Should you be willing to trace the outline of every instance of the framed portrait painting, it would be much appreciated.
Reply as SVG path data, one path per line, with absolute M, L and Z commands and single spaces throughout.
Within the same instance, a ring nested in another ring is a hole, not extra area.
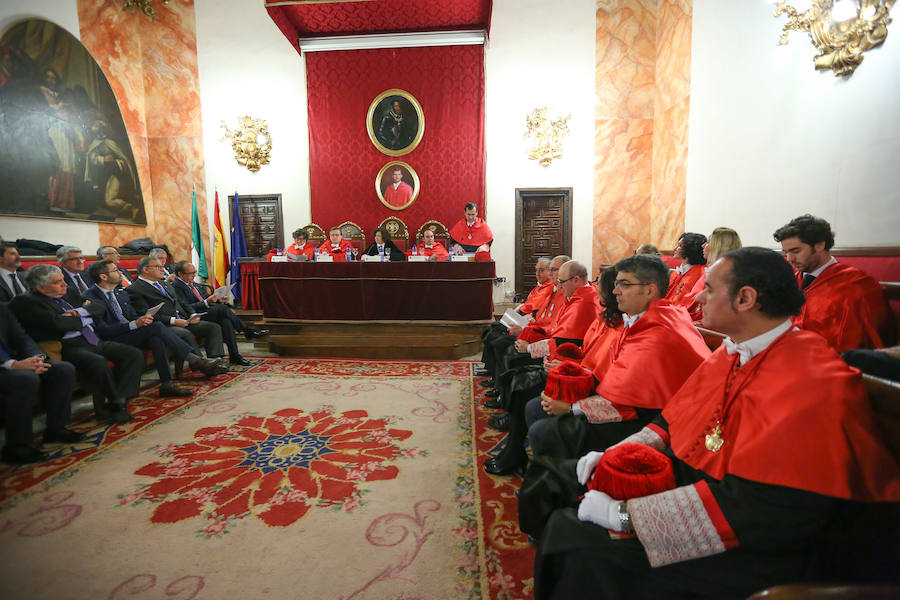
M 421 106 L 411 94 L 401 89 L 389 89 L 376 96 L 370 105 L 366 119 L 367 132 L 372 142 L 378 150 L 389 156 L 401 156 L 412 152 L 418 145 L 423 137 L 425 126 L 425 118 Z
M 420 192 L 420 184 L 418 176 L 414 169 L 406 163 L 401 161 L 390 161 L 380 169 L 375 181 L 376 192 L 382 204 L 393 210 L 403 210 L 412 205 Z
M 5 30 L 0 38 L 0 154 L 0 214 L 143 225 L 147 223 L 138 170 L 118 103 L 102 70 L 78 39 L 62 28 L 48 21 L 35 19 L 18 22 Z

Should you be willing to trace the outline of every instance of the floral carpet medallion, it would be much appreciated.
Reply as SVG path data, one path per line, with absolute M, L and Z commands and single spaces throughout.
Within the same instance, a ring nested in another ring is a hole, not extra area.
M 363 409 L 336 413 L 333 407 L 325 406 L 309 414 L 297 409 L 282 409 L 269 416 L 239 415 L 233 425 L 203 428 L 195 432 L 193 441 L 185 444 L 158 446 L 150 449 L 165 459 L 142 467 L 134 473 L 156 479 L 153 483 L 140 485 L 135 492 L 119 495 L 121 505 L 138 505 L 146 501 L 157 505 L 150 520 L 155 523 L 170 523 L 192 518 L 203 519 L 198 535 L 210 537 L 224 535 L 235 522 L 251 515 L 272 526 L 287 526 L 302 518 L 313 506 L 352 511 L 365 503 L 363 498 L 367 491 L 361 484 L 368 481 L 395 479 L 399 468 L 388 463 L 401 458 L 420 456 L 426 454 L 414 448 L 400 448 L 395 442 L 409 438 L 413 431 L 391 429 L 392 419 L 371 419 Z

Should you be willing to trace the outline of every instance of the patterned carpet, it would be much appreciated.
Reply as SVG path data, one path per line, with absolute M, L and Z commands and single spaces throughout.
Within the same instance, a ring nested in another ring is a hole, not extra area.
M 0 469 L 0 576 L 6 584 L 3 598 L 293 598 L 376 599 L 489 598 L 498 600 L 530 597 L 533 552 L 516 526 L 515 479 L 487 477 L 480 468 L 481 459 L 503 436 L 484 428 L 483 398 L 473 362 L 360 361 L 265 358 L 212 380 L 187 380 L 198 391 L 192 398 L 159 399 L 154 385 L 132 403 L 133 423 L 111 427 L 86 419 L 74 427 L 90 434 L 84 443 L 54 446 L 53 460 L 36 466 Z

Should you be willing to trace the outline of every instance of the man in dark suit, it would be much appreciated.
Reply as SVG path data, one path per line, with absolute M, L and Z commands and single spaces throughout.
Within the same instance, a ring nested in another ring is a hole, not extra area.
M 25 293 L 24 276 L 23 272 L 19 270 L 21 267 L 21 261 L 16 245 L 4 243 L 0 249 L 3 253 L 0 256 L 0 303 L 8 303 L 13 297 Z
M 97 249 L 96 260 L 111 260 L 115 265 L 122 276 L 119 287 L 128 287 L 133 281 L 130 273 L 124 268 L 119 265 L 121 259 L 121 255 L 115 247 L 111 246 L 102 246 Z
M 152 350 L 161 385 L 159 396 L 190 396 L 192 391 L 173 384 L 167 349 L 171 349 L 177 360 L 186 360 L 191 368 L 210 376 L 227 372 L 227 367 L 216 360 L 206 359 L 193 352 L 193 348 L 164 325 L 154 321 L 152 314 L 138 315 L 131 304 L 128 294 L 120 287 L 121 274 L 112 260 L 101 260 L 92 264 L 87 271 L 94 285 L 85 292 L 85 298 L 106 306 L 106 311 L 93 323 L 100 338 Z
M 193 347 L 197 346 L 196 336 L 203 337 L 208 358 L 216 358 L 224 356 L 222 329 L 217 323 L 201 321 L 200 316 L 191 317 L 191 311 L 182 305 L 172 287 L 163 280 L 165 276 L 162 265 L 159 260 L 148 256 L 138 262 L 138 279 L 126 289 L 134 309 L 140 314 L 145 314 L 150 307 L 163 304 L 154 316 L 155 320 L 170 327 L 170 330 Z
M 245 325 L 217 294 L 210 295 L 201 291 L 194 285 L 193 281 L 198 269 L 188 261 L 178 261 L 173 266 L 176 278 L 172 285 L 181 303 L 190 311 L 203 314 L 201 320 L 218 323 L 222 329 L 224 342 L 228 348 L 231 364 L 250 365 L 240 354 L 235 337 L 235 331 L 243 332 L 248 341 L 268 334 L 268 330 L 259 330 Z
M 75 377 L 75 367 L 67 362 L 46 360 L 42 351 L 21 326 L 6 304 L 0 304 L 0 392 L 3 396 L 6 437 L 2 452 L 2 462 L 20 464 L 43 461 L 48 456 L 33 444 L 32 415 L 33 400 L 39 396 L 46 409 L 46 428 L 43 438 L 45 443 L 74 443 L 84 439 L 84 434 L 70 430 L 65 427 L 70 421 L 70 409 L 71 395 Z
M 63 245 L 56 252 L 57 260 L 62 271 L 67 288 L 64 298 L 68 303 L 75 307 L 80 307 L 83 303 L 83 294 L 90 286 L 84 273 L 86 264 L 82 251 L 79 247 Z
M 60 341 L 62 359 L 73 364 L 88 384 L 100 390 L 107 401 L 105 406 L 95 406 L 98 418 L 123 423 L 133 419 L 127 408 L 127 399 L 138 395 L 143 361 L 142 352 L 136 348 L 116 342 L 100 340 L 92 324 L 106 310 L 103 304 L 88 301 L 82 306 L 74 307 L 64 299 L 67 288 L 61 269 L 53 265 L 39 264 L 30 268 L 26 276 L 28 293 L 16 297 L 9 305 L 23 327 L 36 343 Z M 112 362 L 114 366 L 110 369 L 108 362 Z

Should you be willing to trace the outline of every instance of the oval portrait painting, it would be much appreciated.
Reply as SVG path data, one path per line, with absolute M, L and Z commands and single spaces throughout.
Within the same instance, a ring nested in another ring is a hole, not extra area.
M 423 111 L 417 100 L 409 93 L 400 89 L 389 89 L 377 96 L 370 105 L 367 116 L 367 132 L 374 145 L 383 153 L 390 156 L 401 156 L 412 152 L 419 144 L 424 133 L 425 121 Z
M 420 188 L 420 182 L 417 172 L 408 164 L 401 161 L 390 161 L 380 169 L 375 181 L 376 192 L 382 204 L 393 210 L 403 210 L 411 206 L 419 194 Z
M 0 146 L 0 214 L 147 225 L 138 172 L 119 106 L 104 73 L 78 39 L 62 28 L 46 20 L 28 20 L 11 25 L 0 37 Z

